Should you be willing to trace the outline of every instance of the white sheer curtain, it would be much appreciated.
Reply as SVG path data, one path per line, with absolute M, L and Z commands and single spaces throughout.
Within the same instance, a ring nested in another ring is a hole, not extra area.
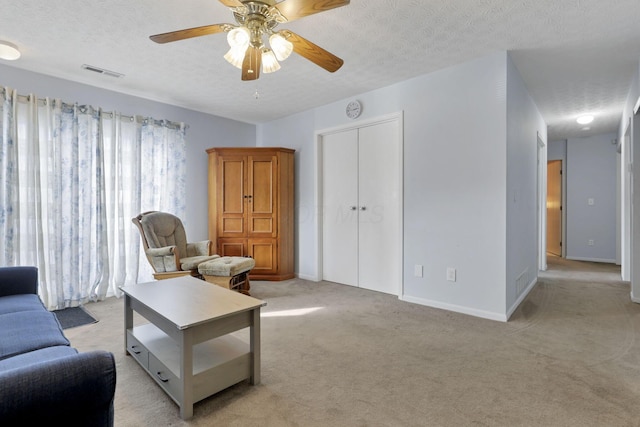
M 0 163 L 0 265 L 36 265 L 39 269 L 41 297 L 49 309 L 77 306 L 89 301 L 102 299 L 109 295 L 120 295 L 119 286 L 151 279 L 151 270 L 140 249 L 140 237 L 130 219 L 139 213 L 150 210 L 164 210 L 183 217 L 185 182 L 185 125 L 150 119 L 124 117 L 116 112 L 104 112 L 90 106 L 80 106 L 55 100 L 21 96 L 8 88 L 0 87 L 1 116 Z

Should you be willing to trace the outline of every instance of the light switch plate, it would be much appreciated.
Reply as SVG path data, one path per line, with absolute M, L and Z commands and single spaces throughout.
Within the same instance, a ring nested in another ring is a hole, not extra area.
M 414 268 L 414 276 L 417 277 L 423 277 L 423 266 L 421 265 L 415 265 Z
M 447 269 L 447 273 L 446 278 L 447 276 L 447 281 L 450 281 L 455 282 L 456 280 L 456 269 L 451 267 L 450 267 L 448 268 Z

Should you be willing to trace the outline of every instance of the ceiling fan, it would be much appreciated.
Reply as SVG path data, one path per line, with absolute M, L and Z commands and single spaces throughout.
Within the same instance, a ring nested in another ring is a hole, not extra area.
M 237 25 L 223 23 L 203 26 L 149 36 L 151 40 L 157 43 L 165 43 L 222 32 L 226 32 L 230 49 L 224 56 L 227 61 L 242 70 L 242 80 L 257 80 L 261 71 L 267 73 L 280 69 L 279 61 L 285 60 L 293 51 L 330 72 L 335 72 L 343 65 L 344 61 L 331 53 L 289 30 L 274 30 L 278 24 L 292 21 L 307 16 L 350 4 L 350 0 L 283 0 L 277 4 L 277 0 L 219 0 L 233 12 Z M 268 45 L 263 39 L 268 38 Z

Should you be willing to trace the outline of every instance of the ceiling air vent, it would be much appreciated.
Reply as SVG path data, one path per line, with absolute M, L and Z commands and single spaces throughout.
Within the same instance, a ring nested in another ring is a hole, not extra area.
M 120 78 L 124 76 L 125 75 L 117 72 L 111 71 L 94 66 L 85 64 L 84 63 L 81 67 L 86 70 L 101 74 L 112 77 L 116 78 Z

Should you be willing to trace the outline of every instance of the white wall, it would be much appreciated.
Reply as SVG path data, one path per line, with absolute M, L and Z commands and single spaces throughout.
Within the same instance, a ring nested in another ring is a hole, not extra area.
M 534 203 L 535 172 L 530 168 L 536 145 L 536 129 L 540 128 L 540 118 L 506 52 L 498 52 L 488 56 L 358 96 L 363 105 L 361 120 L 368 120 L 400 111 L 404 111 L 404 289 L 401 297 L 405 300 L 498 320 L 506 320 L 514 295 L 506 286 L 507 276 L 518 274 L 507 270 L 507 246 L 516 248 L 521 236 L 531 236 Z M 316 132 L 350 123 L 344 112 L 348 99 L 257 126 L 237 122 L 7 67 L 0 67 L 0 85 L 16 87 L 19 91 L 95 105 L 129 114 L 147 115 L 188 123 L 188 181 L 190 189 L 187 231 L 190 235 L 206 233 L 206 148 L 214 146 L 281 146 L 296 149 L 296 267 L 300 277 L 318 280 L 318 228 Z M 535 264 L 528 247 L 510 256 L 515 271 Z M 457 282 L 446 281 L 446 267 L 457 268 Z M 424 265 L 424 278 L 413 277 L 414 264 Z M 525 168 L 507 169 L 507 156 Z M 516 203 L 507 210 L 507 203 L 516 192 Z M 507 128 L 507 120 L 514 120 L 514 126 Z M 526 211 L 521 222 L 517 215 Z M 507 95 L 508 82 L 513 94 Z M 507 104 L 514 110 L 507 112 Z
M 635 191 L 632 203 L 633 207 L 622 205 L 622 216 L 625 209 L 632 209 L 633 213 L 631 220 L 632 223 L 631 230 L 625 230 L 624 220 L 623 222 L 622 235 L 622 246 L 625 247 L 625 239 L 631 238 L 631 249 L 630 254 L 622 253 L 622 264 L 623 278 L 631 281 L 631 299 L 635 302 L 640 302 L 640 192 Z M 640 64 L 639 62 L 638 70 L 631 82 L 626 104 L 623 112 L 618 135 L 619 142 L 623 140 L 629 123 L 631 123 L 631 132 L 632 150 L 630 162 L 636 169 L 640 163 L 640 128 L 635 126 L 638 124 L 638 116 L 634 117 L 633 109 L 640 95 Z M 632 173 L 632 188 L 640 188 L 640 173 Z M 625 169 L 623 166 L 620 170 L 624 173 Z M 630 274 L 626 277 L 626 272 Z M 622 181 L 624 183 L 624 175 Z
M 570 259 L 614 263 L 616 259 L 616 230 L 617 156 L 616 147 L 611 141 L 617 138 L 617 134 L 605 134 L 582 138 L 572 138 L 567 140 L 567 154 L 566 177 L 567 181 L 566 214 L 566 257 Z M 592 206 L 588 203 L 590 199 L 594 200 Z M 593 245 L 589 246 L 589 240 L 593 240 Z
M 537 281 L 539 245 L 539 198 L 546 194 L 546 188 L 540 188 L 541 195 L 538 194 L 538 137 L 545 146 L 540 149 L 542 168 L 546 172 L 546 142 L 547 136 L 546 125 L 532 98 L 528 93 L 523 80 L 509 57 L 507 63 L 507 132 L 506 183 L 507 187 L 506 202 L 506 309 L 508 317 L 514 311 Z
M 566 165 L 566 140 L 560 140 L 558 141 L 550 141 L 548 144 L 548 148 L 547 157 L 548 161 L 557 160 L 563 160 L 563 166 Z
M 186 196 L 187 211 L 183 219 L 188 237 L 193 241 L 206 239 L 208 235 L 207 172 L 207 162 L 206 149 L 215 146 L 254 146 L 256 135 L 255 125 L 244 123 L 123 94 L 15 68 L 0 64 L 0 85 L 17 89 L 20 94 L 34 94 L 39 97 L 59 98 L 66 102 L 84 104 L 100 107 L 106 111 L 118 111 L 126 115 L 139 115 L 185 123 L 189 126 L 186 133 L 187 149 L 187 169 L 186 186 L 188 190 Z
M 360 120 L 368 120 L 400 111 L 404 112 L 404 288 L 402 299 L 494 319 L 506 320 L 507 182 L 507 84 L 508 56 L 506 52 L 499 52 L 479 59 L 358 96 L 364 108 Z M 297 239 L 297 264 L 300 277 L 318 279 L 318 246 L 317 225 L 315 132 L 341 126 L 349 122 L 343 111 L 350 98 L 309 111 L 258 126 L 258 145 L 283 146 L 296 149 Z M 510 131 L 513 158 L 528 169 L 521 175 L 517 167 L 511 171 L 515 186 L 523 195 L 522 203 L 513 214 L 530 207 L 535 181 L 535 166 L 536 130 L 546 135 L 544 126 L 515 69 L 508 70 L 517 93 L 509 100 L 517 113 L 510 114 L 523 129 Z M 530 222 L 532 211 L 523 225 L 515 221 L 511 229 L 528 236 L 536 231 Z M 528 247 L 523 253 L 515 255 L 519 263 L 536 266 Z M 457 268 L 457 282 L 446 282 L 446 267 Z M 413 277 L 415 264 L 424 265 L 424 278 Z

